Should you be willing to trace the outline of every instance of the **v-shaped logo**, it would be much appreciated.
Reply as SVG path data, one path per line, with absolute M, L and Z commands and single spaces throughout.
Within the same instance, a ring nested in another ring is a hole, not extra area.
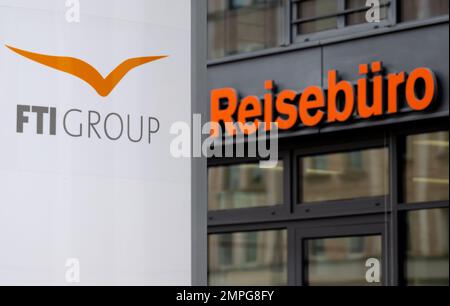
M 127 60 L 123 62 L 116 68 L 105 78 L 91 65 L 79 59 L 70 57 L 54 56 L 35 53 L 19 49 L 6 45 L 11 50 L 18 54 L 38 63 L 72 75 L 77 77 L 89 84 L 93 88 L 95 89 L 100 96 L 104 97 L 108 96 L 129 71 L 137 67 L 148 63 L 168 57 L 166 56 L 156 56 L 133 58 Z

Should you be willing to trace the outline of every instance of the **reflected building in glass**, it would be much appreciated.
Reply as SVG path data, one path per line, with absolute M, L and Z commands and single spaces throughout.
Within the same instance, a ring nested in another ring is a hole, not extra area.
M 260 1 L 244 0 L 208 0 L 208 9 L 209 57 L 212 59 L 232 55 L 260 50 L 278 46 L 282 40 L 282 25 L 280 16 L 282 8 L 282 1 L 278 0 L 264 0 Z
M 307 265 L 306 278 L 309 286 L 379 286 L 381 283 L 372 283 L 367 281 L 366 276 L 368 270 L 366 264 L 368 260 L 375 259 L 381 266 L 382 246 L 382 240 L 381 236 L 334 238 L 309 240 L 305 243 L 306 251 L 306 267 Z
M 407 214 L 407 247 L 405 268 L 406 274 L 406 281 L 408 285 L 425 285 L 430 286 L 434 285 L 449 286 L 449 220 L 448 209 L 433 209 L 431 210 L 424 210 L 414 211 Z
M 406 166 L 405 170 L 407 183 L 405 187 L 405 191 L 408 203 L 415 203 L 448 200 L 449 194 L 449 132 L 437 132 L 433 133 L 413 135 L 407 138 L 407 145 Z
M 222 210 L 279 205 L 283 204 L 283 166 L 281 165 L 271 169 L 261 169 L 258 163 L 253 164 L 245 164 L 210 168 L 208 172 L 209 190 L 209 210 Z
M 228 234 L 210 235 L 209 240 L 209 285 L 215 285 L 256 286 L 266 286 L 271 285 L 282 286 L 287 285 L 287 232 L 284 230 L 270 231 L 246 232 Z
M 369 150 L 313 156 L 301 158 L 300 164 L 300 173 L 302 177 L 299 188 L 301 191 L 302 199 L 300 199 L 302 203 L 311 203 L 316 202 L 385 196 L 389 194 L 389 165 L 388 150 L 384 149 Z

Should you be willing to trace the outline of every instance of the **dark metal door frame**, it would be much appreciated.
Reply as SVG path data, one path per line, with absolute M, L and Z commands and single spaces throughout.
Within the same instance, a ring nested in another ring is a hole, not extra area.
M 379 222 L 379 218 L 374 218 L 374 223 L 362 224 L 352 224 L 350 220 L 347 225 L 345 218 L 339 218 L 341 219 L 324 227 L 312 227 L 308 228 L 300 227 L 295 227 L 294 233 L 296 244 L 294 258 L 295 256 L 295 286 L 305 286 L 307 283 L 305 278 L 306 274 L 306 256 L 304 242 L 310 239 L 319 239 L 352 237 L 365 236 L 381 236 L 382 242 L 382 255 L 381 259 L 382 273 L 382 280 L 381 285 L 385 286 L 389 284 L 389 275 L 388 271 L 389 263 L 389 242 L 388 227 L 389 223 L 387 217 L 385 222 Z

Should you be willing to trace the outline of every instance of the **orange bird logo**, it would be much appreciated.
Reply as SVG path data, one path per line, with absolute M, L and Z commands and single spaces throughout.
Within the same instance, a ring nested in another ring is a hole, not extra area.
M 31 60 L 41 64 L 69 74 L 77 77 L 89 84 L 100 96 L 105 97 L 109 95 L 128 72 L 137 67 L 152 62 L 168 57 L 166 56 L 157 56 L 133 58 L 127 60 L 123 62 L 116 68 L 105 78 L 91 65 L 79 59 L 70 57 L 53 56 L 35 53 L 19 49 L 6 45 L 7 48 L 20 55 Z

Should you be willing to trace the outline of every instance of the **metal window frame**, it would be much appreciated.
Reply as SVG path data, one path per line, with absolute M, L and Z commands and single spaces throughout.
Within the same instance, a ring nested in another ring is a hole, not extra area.
M 287 286 L 303 286 L 303 278 L 299 277 L 302 273 L 302 268 L 305 261 L 304 254 L 298 252 L 299 242 L 298 244 L 299 237 L 305 237 L 328 238 L 335 236 L 360 236 L 365 233 L 373 235 L 382 235 L 383 241 L 383 255 L 382 259 L 383 265 L 383 276 L 390 268 L 392 259 L 385 244 L 392 245 L 391 237 L 388 230 L 384 227 L 386 220 L 383 214 L 376 215 L 348 216 L 331 219 L 303 220 L 288 220 L 277 222 L 265 222 L 242 224 L 213 226 L 208 228 L 208 235 L 214 235 L 260 231 L 287 230 L 287 252 L 288 256 L 287 267 Z M 388 275 L 383 281 L 383 285 L 389 285 L 390 279 Z M 346 230 L 346 232 L 341 231 L 340 229 Z M 334 234 L 339 233 L 339 235 Z
M 303 43 L 311 41 L 317 41 L 338 36 L 345 36 L 367 32 L 381 28 L 391 27 L 397 23 L 397 0 L 389 0 L 383 7 L 388 6 L 388 14 L 387 19 L 382 21 L 379 23 L 367 23 L 347 26 L 345 19 L 349 14 L 362 11 L 362 8 L 358 9 L 346 9 L 345 4 L 345 0 L 338 0 L 338 12 L 310 18 L 304 20 L 296 18 L 295 13 L 296 9 L 295 8 L 296 4 L 305 0 L 291 0 L 291 8 L 292 12 L 290 16 L 291 33 L 291 39 L 292 43 Z M 337 17 L 337 28 L 333 29 L 306 34 L 298 33 L 298 25 L 303 22 L 313 21 L 328 18 L 333 18 Z
M 406 246 L 407 240 L 407 216 L 409 212 L 422 210 L 449 209 L 449 201 L 438 201 L 418 203 L 407 203 L 405 199 L 405 183 L 404 176 L 405 172 L 403 158 L 406 154 L 406 139 L 408 136 L 443 131 L 449 131 L 449 124 L 448 120 L 444 120 L 428 127 L 419 127 L 415 126 L 399 130 L 394 133 L 392 139 L 395 139 L 396 145 L 396 150 L 395 154 L 397 159 L 395 187 L 396 193 L 393 198 L 392 225 L 392 231 L 391 236 L 396 247 L 392 252 L 394 264 L 391 268 L 392 280 L 392 285 L 407 286 L 407 250 Z
M 230 43 L 229 34 L 227 31 L 224 40 L 224 48 L 223 52 L 225 56 L 218 58 L 221 59 L 236 56 L 244 54 L 252 54 L 259 51 L 264 50 L 276 48 L 285 45 L 286 41 L 286 37 L 288 37 L 289 33 L 285 31 L 290 31 L 286 26 L 284 20 L 286 19 L 285 16 L 286 11 L 285 10 L 287 4 L 289 0 L 277 0 L 280 4 L 279 12 L 278 13 L 280 20 L 278 23 L 278 27 L 280 32 L 280 40 L 279 44 L 273 47 L 259 49 L 254 51 L 243 52 L 239 52 L 235 53 L 229 51 L 231 50 Z M 219 14 L 223 14 L 224 18 L 224 22 L 228 28 L 232 28 L 236 26 L 235 24 L 230 24 L 230 16 L 234 16 L 236 14 L 236 10 L 242 10 L 242 8 L 232 8 L 232 0 L 226 0 L 226 9 Z M 260 7 L 256 8 L 260 10 L 266 8 L 268 4 L 262 5 L 255 3 Z M 210 54 L 210 50 L 208 50 L 208 55 Z M 208 20 L 207 26 L 208 28 L 209 22 Z M 247 10 L 252 11 L 254 10 L 244 9 Z
M 381 236 L 382 250 L 381 258 L 382 272 L 382 280 L 381 285 L 386 286 L 389 281 L 388 271 L 390 256 L 389 258 L 388 250 L 385 246 L 389 244 L 389 236 L 383 222 L 379 222 L 376 218 L 374 218 L 366 224 L 358 224 L 341 226 L 332 224 L 328 227 L 324 227 L 312 229 L 296 228 L 295 235 L 296 242 L 295 249 L 295 256 L 297 260 L 295 275 L 295 284 L 298 286 L 308 286 L 307 275 L 307 258 L 305 242 L 309 240 L 320 239 L 347 238 L 358 237 Z
M 319 31 L 315 37 L 311 37 L 309 41 L 305 41 L 306 37 L 302 39 L 298 39 L 292 34 L 291 17 L 293 12 L 291 0 L 279 0 L 283 3 L 281 11 L 282 19 L 282 36 L 280 45 L 276 47 L 241 53 L 228 55 L 221 57 L 208 59 L 208 65 L 209 67 L 226 63 L 249 59 L 296 50 L 322 45 L 361 38 L 368 37 L 412 29 L 449 22 L 449 14 L 445 15 L 437 16 L 421 20 L 416 20 L 404 22 L 400 21 L 400 0 L 390 0 L 391 3 L 388 17 L 389 23 L 379 24 L 380 25 L 367 24 L 351 26 L 338 30 L 331 30 L 335 33 L 325 33 L 322 37 Z
M 398 258 L 397 256 L 398 265 L 397 269 L 399 273 L 397 283 L 400 286 L 407 286 L 407 249 L 408 227 L 408 213 L 415 211 L 427 211 L 439 209 L 449 209 L 448 201 L 447 203 L 442 202 L 440 203 L 429 203 L 434 206 L 431 207 L 429 206 L 421 208 L 416 207 L 411 209 L 406 209 L 399 212 L 398 217 L 398 234 L 400 238 L 398 242 Z
M 291 269 L 292 259 L 290 259 L 291 253 L 291 248 L 289 224 L 285 222 L 281 222 L 279 223 L 268 223 L 270 224 L 262 223 L 244 224 L 229 226 L 228 225 L 216 226 L 212 228 L 208 228 L 208 237 L 211 235 L 232 234 L 235 233 L 256 232 L 277 231 L 285 230 L 287 233 L 287 265 L 286 269 L 287 273 L 287 279 L 286 281 L 287 285 L 292 285 L 290 281 L 292 274 L 293 269 Z M 207 262 L 209 266 L 209 256 Z M 209 285 L 209 278 L 208 283 Z M 209 270 L 208 273 L 209 276 Z
M 396 137 L 400 137 L 399 146 L 400 149 L 398 158 L 400 158 L 399 160 L 400 162 L 407 153 L 406 150 L 407 150 L 406 145 L 407 137 L 415 135 L 425 134 L 437 132 L 448 131 L 448 121 L 436 125 L 432 127 L 422 128 L 417 127 L 409 130 L 410 131 L 403 130 L 396 134 Z M 409 210 L 413 210 L 422 209 L 425 207 L 433 207 L 440 208 L 447 203 L 448 205 L 448 201 L 431 201 L 411 203 L 407 203 L 405 195 L 406 189 L 403 183 L 400 197 L 399 197 L 398 201 L 398 207 L 400 211 Z M 403 163 L 399 162 L 398 174 L 403 182 L 405 182 L 405 171 Z
M 383 196 L 359 198 L 355 199 L 339 199 L 328 201 L 309 203 L 301 201 L 300 175 L 299 171 L 300 167 L 299 159 L 310 156 L 327 154 L 342 153 L 372 149 L 378 149 L 385 148 L 390 149 L 385 139 L 380 134 L 379 138 L 374 138 L 367 140 L 352 142 L 343 142 L 332 144 L 325 146 L 313 146 L 302 149 L 294 150 L 293 169 L 294 171 L 292 189 L 292 196 L 295 201 L 294 214 L 299 218 L 309 218 L 330 217 L 371 213 L 378 213 L 386 211 L 389 204 L 389 200 L 390 192 Z M 391 168 L 392 160 L 388 160 L 389 169 Z
M 275 218 L 280 219 L 285 219 L 289 216 L 291 208 L 290 205 L 291 202 L 289 185 L 291 181 L 290 173 L 291 163 L 290 155 L 286 151 L 279 153 L 279 158 L 283 163 L 283 203 L 273 203 L 269 206 L 265 206 L 249 208 L 245 208 L 225 210 L 209 211 L 208 214 L 208 225 L 211 226 L 228 224 L 226 225 L 249 223 L 266 222 Z M 227 166 L 260 162 L 258 158 L 227 158 L 225 159 L 210 159 L 208 162 L 208 168 L 211 168 L 219 166 Z
M 285 201 L 284 209 L 274 214 L 266 208 L 255 208 L 208 213 L 208 234 L 212 234 L 283 229 L 288 229 L 288 285 L 292 286 L 303 284 L 298 278 L 298 264 L 304 260 L 297 255 L 298 241 L 298 231 L 319 232 L 323 228 L 370 224 L 384 224 L 384 267 L 385 274 L 384 285 L 392 286 L 405 284 L 405 255 L 404 251 L 405 231 L 405 216 L 408 211 L 442 208 L 449 209 L 449 201 L 404 204 L 403 173 L 404 166 L 402 161 L 406 148 L 404 144 L 407 136 L 411 135 L 449 130 L 449 121 L 445 118 L 437 120 L 428 121 L 419 126 L 413 123 L 407 124 L 399 128 L 391 127 L 387 133 L 381 130 L 373 134 L 367 131 L 348 135 L 342 132 L 338 142 L 332 136 L 315 141 L 311 140 L 307 144 L 293 140 L 284 140 L 281 144 L 283 152 L 280 156 L 289 161 L 289 165 L 295 164 L 295 159 L 297 155 L 342 152 L 355 150 L 385 147 L 389 148 L 390 175 L 389 180 L 390 192 L 388 196 L 363 199 L 317 203 L 310 206 L 297 203 L 295 192 L 297 184 L 294 167 L 285 167 L 285 177 L 290 179 L 284 183 Z M 255 162 L 256 159 L 216 159 L 207 161 L 209 166 L 229 165 L 248 161 Z M 384 205 L 378 205 L 381 201 Z

